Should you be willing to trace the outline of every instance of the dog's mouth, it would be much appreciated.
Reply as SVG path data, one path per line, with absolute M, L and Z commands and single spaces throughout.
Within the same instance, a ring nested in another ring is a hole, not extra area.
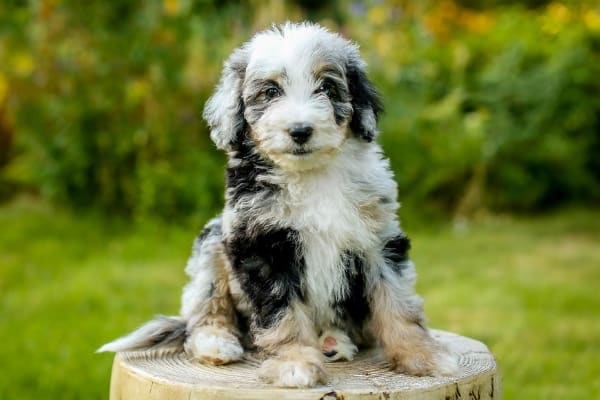
M 289 154 L 297 156 L 302 156 L 307 155 L 313 153 L 313 150 L 305 148 L 296 148 L 289 152 Z

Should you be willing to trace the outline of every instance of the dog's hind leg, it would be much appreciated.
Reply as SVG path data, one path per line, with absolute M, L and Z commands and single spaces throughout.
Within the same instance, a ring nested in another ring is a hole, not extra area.
M 425 325 L 422 299 L 414 293 L 413 288 L 416 276 L 412 262 L 405 255 L 392 254 L 388 253 L 385 261 L 381 263 L 371 283 L 370 294 L 370 303 L 372 314 L 371 328 L 374 335 L 382 346 L 386 357 L 397 372 L 418 376 L 430 376 L 451 375 L 458 369 L 456 360 L 441 343 L 436 342 L 431 336 Z
M 239 360 L 244 353 L 239 339 L 240 335 L 236 322 L 235 311 L 228 284 L 228 274 L 226 266 L 227 261 L 222 244 L 220 219 L 216 219 L 209 222 L 204 230 L 195 241 L 192 255 L 189 260 L 185 271 L 191 276 L 191 280 L 183 290 L 181 313 L 182 317 L 187 320 L 187 328 L 188 336 L 184 345 L 186 352 L 199 361 L 219 365 Z

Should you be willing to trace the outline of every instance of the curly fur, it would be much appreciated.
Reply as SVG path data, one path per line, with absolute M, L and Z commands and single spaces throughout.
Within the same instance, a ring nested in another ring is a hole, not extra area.
M 234 52 L 225 63 L 220 81 L 204 112 L 215 144 L 228 153 L 226 203 L 222 215 L 209 222 L 196 241 L 186 269 L 191 281 L 183 291 L 181 317 L 163 319 L 102 347 L 100 351 L 122 351 L 156 347 L 161 337 L 183 348 L 198 361 L 219 364 L 240 360 L 245 348 L 256 348 L 270 355 L 258 375 L 277 386 L 312 386 L 326 381 L 323 351 L 330 360 L 353 358 L 357 346 L 380 345 L 396 370 L 414 375 L 452 374 L 456 366 L 452 357 L 426 330 L 421 298 L 414 293 L 415 269 L 408 256 L 409 240 L 398 225 L 396 185 L 387 160 L 376 142 L 378 114 L 383 110 L 376 90 L 367 78 L 365 67 L 355 44 L 314 24 L 287 24 L 261 32 Z

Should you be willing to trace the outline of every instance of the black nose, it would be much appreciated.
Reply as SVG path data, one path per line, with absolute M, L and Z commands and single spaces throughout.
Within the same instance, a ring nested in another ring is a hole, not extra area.
M 295 143 L 302 144 L 306 143 L 309 139 L 313 132 L 313 128 L 309 125 L 301 124 L 293 124 L 288 130 L 290 135 Z

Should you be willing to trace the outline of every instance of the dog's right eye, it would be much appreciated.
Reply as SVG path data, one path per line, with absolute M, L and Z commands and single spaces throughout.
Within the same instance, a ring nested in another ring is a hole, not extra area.
M 272 87 L 268 87 L 264 92 L 266 98 L 268 99 L 272 99 L 280 96 L 281 95 L 281 91 L 277 87 L 271 86 Z

